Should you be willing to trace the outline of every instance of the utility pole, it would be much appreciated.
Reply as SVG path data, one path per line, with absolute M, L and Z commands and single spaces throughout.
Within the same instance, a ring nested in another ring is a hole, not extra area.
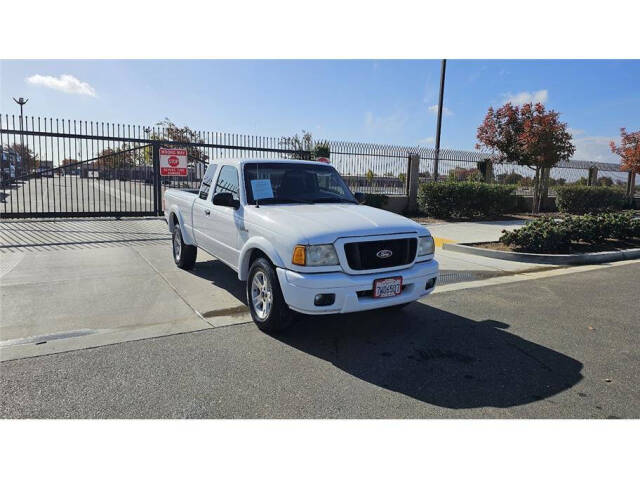
M 441 70 L 440 87 L 439 98 L 438 111 L 437 126 L 436 137 L 435 150 L 434 173 L 434 181 L 438 181 L 438 170 L 439 162 L 440 146 L 441 128 L 443 108 L 443 102 L 445 79 L 446 63 L 446 59 L 443 59 L 441 63 Z

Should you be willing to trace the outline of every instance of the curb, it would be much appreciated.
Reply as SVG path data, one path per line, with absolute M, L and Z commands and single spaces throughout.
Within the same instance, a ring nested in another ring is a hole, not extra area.
M 634 259 L 640 258 L 640 248 L 636 248 L 622 251 L 612 251 L 589 253 L 567 254 L 543 254 L 511 252 L 494 250 L 483 248 L 479 248 L 464 244 L 445 244 L 441 247 L 446 250 L 479 256 L 518 262 L 560 265 L 570 265 L 593 264 Z

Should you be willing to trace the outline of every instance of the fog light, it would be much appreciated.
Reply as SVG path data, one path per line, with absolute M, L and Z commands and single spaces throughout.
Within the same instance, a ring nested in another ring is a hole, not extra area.
M 316 294 L 314 300 L 314 305 L 317 306 L 325 306 L 332 305 L 335 301 L 335 294 Z
M 428 290 L 434 287 L 436 282 L 436 278 L 432 278 L 426 282 L 425 289 Z

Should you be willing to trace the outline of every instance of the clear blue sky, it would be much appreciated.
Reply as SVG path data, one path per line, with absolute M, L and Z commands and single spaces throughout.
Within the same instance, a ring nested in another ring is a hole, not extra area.
M 290 135 L 304 129 L 312 132 L 315 138 L 322 138 L 408 145 L 432 145 L 435 134 L 440 60 L 410 61 L 304 61 L 300 60 L 276 61 L 263 60 L 247 61 L 202 60 L 198 61 L 49 61 L 0 61 L 0 112 L 13 114 L 18 110 L 11 97 L 28 96 L 27 114 L 63 118 L 149 125 L 168 117 L 178 124 L 204 130 L 272 136 Z M 490 105 L 500 105 L 508 99 L 518 102 L 540 99 L 549 107 L 559 111 L 573 132 L 577 149 L 575 160 L 618 161 L 608 150 L 609 139 L 617 139 L 620 127 L 640 130 L 640 61 L 510 61 L 450 60 L 447 65 L 442 147 L 473 150 L 476 129 Z

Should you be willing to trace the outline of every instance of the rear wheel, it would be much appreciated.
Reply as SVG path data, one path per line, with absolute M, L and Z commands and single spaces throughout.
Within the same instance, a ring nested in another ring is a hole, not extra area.
M 195 264 L 197 255 L 197 248 L 192 245 L 188 245 L 184 243 L 181 233 L 180 227 L 177 223 L 174 227 L 173 235 L 172 239 L 173 253 L 174 260 L 177 266 L 182 269 L 189 270 L 193 268 Z
M 282 293 L 275 270 L 271 263 L 266 258 L 258 258 L 251 265 L 248 277 L 246 290 L 247 300 L 252 318 L 255 323 L 261 331 L 272 332 L 284 330 L 290 325 L 293 319 L 293 314 L 285 302 Z

